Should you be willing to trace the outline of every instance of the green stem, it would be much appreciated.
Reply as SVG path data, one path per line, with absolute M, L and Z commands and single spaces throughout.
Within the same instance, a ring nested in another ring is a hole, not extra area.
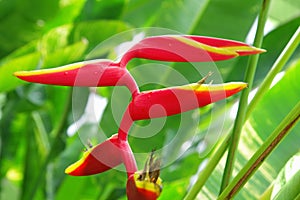
M 210 4 L 211 0 L 206 0 L 203 4 L 201 10 L 199 11 L 195 20 L 189 29 L 188 32 L 190 34 L 194 33 L 197 27 L 197 26 L 200 22 L 200 21 L 202 18 L 204 14 L 207 9 L 209 4 Z
M 287 45 L 287 47 L 283 50 L 281 54 L 274 64 L 272 68 L 266 77 L 269 81 L 265 80 L 262 85 L 258 90 L 258 91 L 248 107 L 247 111 L 246 114 L 246 118 L 248 118 L 252 112 L 257 103 L 261 99 L 263 95 L 259 93 L 264 94 L 269 87 L 276 74 L 286 63 L 298 45 L 300 41 L 300 26 Z M 194 199 L 203 186 L 207 180 L 209 176 L 215 168 L 225 152 L 226 148 L 228 147 L 228 143 L 231 135 L 229 134 L 215 149 L 211 156 L 212 159 L 209 160 L 206 167 L 199 175 L 195 183 L 190 190 L 184 199 L 187 200 Z M 262 90 L 264 92 L 258 92 Z
M 255 153 L 247 163 L 240 171 L 232 181 L 224 190 L 221 194 L 218 199 L 222 200 L 225 199 L 231 199 L 241 188 L 253 174 L 260 166 L 263 162 L 277 146 L 290 131 L 296 124 L 300 118 L 300 102 L 298 102 L 294 108 L 290 112 L 282 121 L 276 128 L 262 145 Z
M 231 134 L 228 134 L 227 135 L 224 139 L 219 141 L 218 145 L 217 145 L 212 153 L 209 157 L 210 158 L 205 168 L 199 174 L 196 181 L 185 197 L 184 200 L 194 200 L 196 197 L 198 193 L 204 185 L 207 180 L 215 168 L 215 167 L 219 162 L 226 150 L 227 149 Z
M 30 122 L 32 121 L 31 117 L 27 116 L 27 119 L 26 119 L 28 126 L 27 125 L 25 131 L 26 135 L 26 139 L 25 156 L 23 167 L 24 165 L 23 172 L 23 177 L 21 191 L 20 200 L 24 199 L 26 192 L 30 187 L 31 185 L 27 183 L 30 183 L 31 170 L 31 165 L 30 161 L 31 161 L 30 157 L 31 155 L 32 157 L 31 152 L 33 149 L 33 137 L 31 133 L 33 128 L 32 127 Z
M 35 125 L 35 129 L 36 127 L 37 131 L 35 131 L 36 140 L 39 148 L 39 153 L 44 156 L 43 157 L 47 155 L 49 151 L 50 147 L 50 144 L 48 140 L 46 128 L 45 128 L 44 124 L 40 115 L 37 111 L 33 111 L 35 112 L 32 112 L 32 119 Z
M 47 168 L 48 164 L 50 163 L 53 158 L 54 155 L 57 150 L 58 146 L 59 146 L 62 135 L 64 132 L 63 130 L 65 126 L 67 120 L 68 114 L 71 108 L 72 96 L 72 88 L 70 88 L 69 96 L 68 97 L 63 114 L 62 114 L 60 122 L 57 127 L 53 129 L 53 131 L 54 139 L 52 143 L 51 148 L 44 161 L 41 167 L 37 177 L 33 182 L 32 184 L 33 186 L 31 190 L 27 192 L 25 198 L 24 196 L 23 200 L 29 200 L 34 199 L 34 197 L 38 188 L 42 183 L 41 183 L 45 175 Z
M 237 115 L 233 129 L 232 136 L 230 141 L 228 155 L 223 176 L 220 192 L 222 192 L 229 182 L 231 178 L 234 164 L 235 160 L 236 152 L 241 132 L 245 119 L 248 103 L 248 97 L 251 90 L 256 69 L 259 56 L 259 53 L 250 57 L 246 73 L 245 80 L 248 84 L 248 88 L 242 92 L 241 98 Z M 271 0 L 264 0 L 261 11 L 259 15 L 257 30 L 254 42 L 254 46 L 259 48 L 261 47 L 264 35 L 264 29 L 268 14 L 269 6 Z
M 18 106 L 19 101 L 18 97 L 17 99 L 14 92 L 9 93 L 6 98 L 11 100 L 6 100 L 5 105 L 3 108 L 2 117 L 0 120 L 0 194 L 2 194 L 2 181 L 5 177 L 6 171 L 3 164 L 1 163 L 4 161 L 5 157 L 5 153 L 6 147 L 11 144 L 10 143 L 9 138 L 11 137 L 10 130 L 10 124 L 11 124 L 15 114 L 16 114 L 16 110 L 15 108 L 17 104 Z M 10 94 L 13 94 L 12 98 L 9 97 Z
M 247 119 L 256 105 L 268 89 L 269 89 L 272 82 L 274 78 L 287 62 L 292 55 L 295 50 L 298 46 L 300 42 L 300 25 L 289 42 L 273 65 L 271 69 L 262 83 L 258 89 L 254 97 L 250 103 L 247 109 L 246 115 L 246 119 Z

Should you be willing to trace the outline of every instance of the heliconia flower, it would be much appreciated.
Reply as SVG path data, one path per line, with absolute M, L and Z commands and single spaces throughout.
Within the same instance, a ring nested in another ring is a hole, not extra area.
M 159 177 L 160 171 L 160 160 L 155 158 L 152 152 L 142 172 L 138 172 L 135 158 L 131 149 L 128 143 L 128 133 L 134 121 L 138 120 L 163 117 L 177 114 L 201 107 L 226 98 L 235 94 L 245 88 L 248 84 L 241 82 L 235 82 L 220 84 L 204 84 L 205 78 L 196 83 L 156 90 L 140 92 L 135 80 L 126 68 L 129 61 L 134 58 L 140 58 L 172 62 L 202 62 L 226 60 L 239 56 L 261 53 L 265 51 L 241 42 L 209 37 L 186 35 L 164 35 L 145 38 L 142 35 L 134 41 L 130 42 L 130 48 L 121 57 L 118 61 L 101 59 L 75 63 L 56 68 L 31 71 L 24 71 L 16 72 L 13 74 L 24 81 L 46 84 L 68 86 L 94 87 L 107 86 L 126 86 L 131 92 L 132 98 L 124 114 L 120 124 L 118 133 L 109 138 L 105 141 L 87 150 L 81 159 L 68 167 L 65 171 L 67 174 L 75 176 L 84 176 L 96 174 L 104 172 L 121 164 L 124 164 L 128 177 L 126 189 L 127 196 L 129 200 L 137 200 L 141 199 L 150 200 L 156 200 L 159 196 L 162 190 L 162 181 Z M 79 122 L 86 121 L 88 116 L 84 116 Z M 121 45 L 119 49 L 124 49 Z
M 67 174 L 75 176 L 84 176 L 96 174 L 101 173 L 119 165 L 119 164 L 123 163 L 123 159 L 122 154 L 123 149 L 120 146 L 119 140 L 117 134 L 116 134 L 111 137 L 102 143 L 86 151 L 81 159 L 68 167 L 65 171 Z
M 224 60 L 230 59 L 239 56 L 261 53 L 265 51 L 265 50 L 257 48 L 241 42 L 230 40 L 209 37 L 189 35 L 163 35 L 159 36 L 148 37 L 142 40 L 135 45 L 124 54 L 121 60 L 121 66 L 125 67 L 130 60 L 134 58 L 140 58 L 173 62 L 204 62 Z
M 126 192 L 127 194 L 128 200 L 156 200 L 159 196 L 162 191 L 162 181 L 159 176 L 160 172 L 160 160 L 154 157 L 154 155 L 153 151 L 152 151 L 149 158 L 146 163 L 144 168 L 142 172 L 136 172 L 128 177 L 126 188 Z
M 127 86 L 132 93 L 136 92 L 137 88 L 135 81 L 127 70 L 119 67 L 119 64 L 114 62 L 110 60 L 102 59 L 94 60 L 82 62 L 75 63 L 60 67 L 55 68 L 38 70 L 30 71 L 23 71 L 15 72 L 14 75 L 23 80 L 30 82 L 45 84 L 57 85 L 68 86 L 83 86 L 87 87 L 106 86 Z
M 155 90 L 142 92 L 135 96 L 131 102 L 128 107 L 132 120 L 137 120 L 155 118 L 168 116 L 188 111 L 197 108 L 202 107 L 209 104 L 226 98 L 238 92 L 247 87 L 247 84 L 242 82 L 230 82 L 232 83 L 216 84 L 209 84 L 195 83 L 186 85 Z

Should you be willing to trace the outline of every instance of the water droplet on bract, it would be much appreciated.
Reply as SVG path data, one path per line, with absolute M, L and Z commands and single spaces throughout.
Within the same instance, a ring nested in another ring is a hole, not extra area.
M 68 75 L 70 73 L 68 72 L 64 72 L 64 75 Z

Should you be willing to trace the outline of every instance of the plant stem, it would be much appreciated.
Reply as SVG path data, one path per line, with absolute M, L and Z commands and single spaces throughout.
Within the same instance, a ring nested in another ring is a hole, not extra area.
M 276 128 L 262 145 L 255 153 L 247 163 L 220 195 L 218 199 L 231 199 L 241 188 L 259 167 L 263 162 L 266 158 L 277 146 L 290 131 L 296 124 L 300 118 L 300 102 L 298 102 L 286 117 L 282 121 Z
M 204 14 L 204 13 L 207 9 L 209 4 L 210 4 L 211 0 L 205 0 L 202 6 L 200 11 L 198 11 L 198 13 L 196 17 L 196 18 L 193 23 L 189 29 L 187 33 L 191 34 L 196 31 L 197 26 L 202 18 Z
M 210 158 L 205 168 L 199 173 L 196 181 L 193 185 L 192 187 L 186 195 L 184 199 L 185 200 L 194 200 L 196 197 L 198 193 L 204 185 L 207 180 L 215 168 L 215 167 L 219 162 L 226 150 L 227 149 L 231 134 L 227 134 L 227 136 L 221 140 L 219 142 L 212 153 L 209 157 Z
M 41 184 L 42 180 L 45 175 L 46 170 L 48 165 L 52 159 L 59 145 L 62 134 L 64 133 L 63 130 L 67 120 L 68 114 L 71 108 L 72 103 L 72 88 L 70 88 L 69 93 L 69 95 L 66 102 L 64 111 L 61 117 L 60 123 L 53 130 L 54 139 L 52 143 L 51 148 L 44 161 L 41 167 L 37 177 L 33 182 L 32 184 L 33 186 L 30 191 L 28 191 L 23 199 L 24 200 L 29 200 L 34 199 L 34 197 L 38 188 Z
M 297 47 L 300 41 L 300 27 L 299 27 L 279 57 L 274 64 L 272 68 L 265 78 L 270 80 L 264 80 L 258 91 L 248 107 L 245 120 L 249 117 L 256 105 L 262 97 L 259 93 L 264 94 L 269 87 L 276 74 L 275 71 L 278 72 L 282 68 L 293 53 Z M 211 156 L 212 159 L 209 160 L 205 169 L 201 172 L 197 178 L 197 180 L 188 193 L 185 198 L 185 200 L 195 199 L 198 192 L 199 192 L 218 163 L 222 157 L 228 145 L 229 140 L 231 135 L 229 134 L 226 138 L 221 141 L 215 149 Z M 258 92 L 262 90 L 264 92 Z
M 268 89 L 269 89 L 272 82 L 274 78 L 287 62 L 292 55 L 295 50 L 298 46 L 300 42 L 300 25 L 278 58 L 273 65 L 271 69 L 262 83 L 258 89 L 254 97 L 248 106 L 245 118 L 247 119 L 256 105 Z
M 31 117 L 27 116 L 27 119 L 26 119 L 28 126 L 26 126 L 26 132 L 25 130 L 26 136 L 26 142 L 25 153 L 25 157 L 23 167 L 23 177 L 21 191 L 20 199 L 22 200 L 25 196 L 26 192 L 30 187 L 32 185 L 28 184 L 30 183 L 30 178 L 32 174 L 30 173 L 32 168 L 30 156 L 31 158 L 32 154 L 33 153 L 31 153 L 34 148 L 33 145 L 33 141 L 34 137 L 32 136 L 32 132 L 33 128 L 30 123 L 32 119 Z
M 250 57 L 244 81 L 248 83 L 248 88 L 242 91 L 242 93 L 238 111 L 233 130 L 231 139 L 229 145 L 228 155 L 222 180 L 220 192 L 222 192 L 229 182 L 231 178 L 234 164 L 235 160 L 236 152 L 241 132 L 245 119 L 246 112 L 248 103 L 248 97 L 251 90 L 256 69 L 259 56 L 259 53 Z M 261 47 L 264 35 L 264 29 L 268 14 L 269 6 L 271 0 L 264 0 L 262 6 L 259 16 L 257 30 L 254 42 L 254 46 L 259 48 Z
M 128 134 L 133 123 L 129 110 L 129 108 L 128 106 L 124 113 L 121 121 L 120 124 L 118 132 L 118 139 L 119 139 L 122 150 L 122 154 L 123 160 L 127 173 L 128 177 L 130 176 L 137 171 L 137 166 L 136 161 L 130 146 L 128 143 Z
M 12 136 L 10 128 L 12 122 L 15 117 L 17 111 L 16 106 L 19 104 L 20 100 L 17 96 L 15 92 L 11 92 L 6 95 L 5 105 L 3 108 L 2 112 L 2 116 L 0 119 L 0 196 L 2 193 L 2 184 L 6 174 L 7 168 L 5 168 L 3 164 L 2 164 L 5 158 L 6 152 L 8 146 L 11 145 L 10 140 Z

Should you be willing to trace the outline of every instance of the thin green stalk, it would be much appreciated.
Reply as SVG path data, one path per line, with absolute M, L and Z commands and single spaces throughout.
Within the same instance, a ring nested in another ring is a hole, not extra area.
M 262 83 L 258 89 L 254 97 L 248 106 L 245 118 L 247 119 L 256 105 L 268 89 L 269 89 L 272 82 L 274 78 L 287 62 L 292 55 L 295 50 L 298 46 L 300 42 L 300 25 L 278 58 L 273 65 L 271 69 Z
M 229 140 L 231 135 L 229 134 L 225 139 L 221 141 L 215 149 L 211 156 L 214 159 L 210 159 L 207 164 L 206 168 L 199 174 L 195 183 L 187 194 L 185 198 L 185 200 L 187 200 L 194 199 L 198 193 L 204 185 L 210 175 L 222 157 L 228 145 Z M 279 57 L 274 64 L 272 68 L 266 77 L 270 81 L 264 80 L 262 86 L 257 90 L 260 91 L 260 90 L 264 91 L 263 94 L 269 88 L 269 84 L 266 83 L 271 83 L 275 76 L 275 71 L 278 72 L 287 61 L 293 53 L 298 45 L 300 41 L 300 27 L 299 27 Z M 257 103 L 253 103 L 252 108 L 249 109 L 249 105 L 246 114 L 246 118 L 248 118 L 252 112 Z M 260 92 L 257 92 L 255 96 L 252 101 L 257 102 L 261 99 L 263 95 L 259 95 Z M 284 55 L 287 54 L 289 55 Z
M 211 157 L 214 158 L 209 160 L 206 167 L 199 175 L 195 183 L 186 196 L 185 199 L 186 200 L 194 199 L 203 186 L 214 169 L 225 152 L 226 148 L 227 148 L 230 137 L 230 133 L 224 140 L 223 139 L 216 148 Z M 276 74 L 275 71 L 278 72 L 287 61 L 293 53 L 298 45 L 300 41 L 300 27 L 299 27 L 279 57 L 266 77 L 270 81 L 264 80 L 262 86 L 257 91 L 263 90 L 261 91 L 265 91 L 261 93 L 264 93 L 269 87 L 268 81 L 270 84 L 274 78 Z M 248 118 L 252 112 L 254 107 L 257 106 L 255 102 L 250 109 L 248 108 L 246 114 L 246 118 Z M 259 95 L 260 92 L 258 92 L 255 96 L 252 101 L 257 102 L 262 98 L 262 95 Z M 289 55 L 284 55 L 287 54 Z
M 3 163 L 5 152 L 5 144 L 7 144 L 5 134 L 4 129 L 5 131 L 5 127 L 9 127 L 7 126 L 12 122 L 10 122 L 14 115 L 14 102 L 7 102 L 7 103 L 3 110 L 3 114 L 1 119 L 0 122 L 0 193 L 1 195 L 2 187 L 2 180 L 4 179 L 5 175 L 5 170 L 4 172 L 2 161 Z
M 99 193 L 96 199 L 96 200 L 105 199 L 109 199 L 110 195 L 111 195 L 115 188 L 115 185 L 112 183 L 107 184 L 103 189 L 102 187 L 102 189 Z
M 23 177 L 21 191 L 20 199 L 23 200 L 26 193 L 26 192 L 30 187 L 32 185 L 28 184 L 30 183 L 31 170 L 31 161 L 30 157 L 32 156 L 31 153 L 31 152 L 33 149 L 33 141 L 32 143 L 33 137 L 31 133 L 32 129 L 32 127 L 30 124 L 31 118 L 27 116 L 27 118 L 26 120 L 28 125 L 30 126 L 26 126 L 25 132 L 26 134 L 26 138 L 25 157 L 23 167 L 24 165 L 23 172 Z
M 233 130 L 231 139 L 230 141 L 228 155 L 223 176 L 220 192 L 222 192 L 229 182 L 231 178 L 234 164 L 235 160 L 236 152 L 241 132 L 245 119 L 246 112 L 248 104 L 248 97 L 251 90 L 256 69 L 259 55 L 257 54 L 250 57 L 246 73 L 245 80 L 248 84 L 248 88 L 242 92 L 241 98 L 238 111 Z M 261 11 L 259 15 L 257 30 L 254 42 L 254 46 L 259 48 L 261 47 L 264 35 L 264 29 L 267 19 L 270 2 L 272 0 L 264 0 L 263 2 Z
M 35 112 L 32 112 L 32 118 L 35 124 L 35 129 L 36 127 L 37 131 L 35 131 L 35 135 L 39 150 L 39 153 L 44 156 L 43 157 L 47 155 L 49 151 L 50 147 L 50 144 L 48 139 L 47 132 L 41 117 L 39 113 L 37 111 L 33 111 Z
M 2 192 L 2 181 L 5 177 L 6 172 L 6 168 L 5 170 L 2 163 L 4 161 L 5 155 L 6 146 L 9 145 L 10 145 L 8 141 L 9 141 L 9 137 L 11 137 L 9 133 L 10 133 L 10 124 L 12 123 L 12 119 L 14 119 L 14 114 L 15 116 L 16 111 L 15 107 L 19 101 L 17 98 L 11 98 L 11 100 L 5 102 L 5 106 L 3 108 L 3 112 L 2 117 L 0 120 L 0 195 Z M 9 97 L 6 99 L 10 99 Z
M 232 181 L 224 190 L 221 194 L 218 199 L 220 200 L 227 199 L 231 199 L 241 188 L 260 166 L 263 162 L 277 146 L 296 124 L 300 118 L 300 102 L 298 102 L 286 117 L 282 121 L 276 128 L 262 145 L 255 153 L 242 169 L 236 176 Z
M 212 153 L 209 157 L 210 158 L 205 168 L 199 173 L 196 181 L 193 185 L 192 187 L 186 195 L 184 199 L 185 200 L 194 200 L 201 189 L 204 185 L 207 180 L 215 168 L 215 167 L 219 162 L 226 150 L 227 149 L 230 138 L 231 135 L 229 133 L 224 139 L 219 141 L 218 145 L 217 145 Z
M 41 166 L 39 173 L 37 177 L 33 182 L 32 184 L 33 186 L 30 191 L 28 191 L 23 199 L 24 200 L 29 200 L 34 199 L 34 197 L 39 186 L 41 185 L 47 169 L 48 164 L 50 163 L 55 153 L 56 152 L 60 142 L 59 142 L 64 132 L 63 130 L 67 120 L 68 114 L 71 108 L 72 96 L 72 88 L 70 88 L 69 96 L 68 97 L 63 114 L 62 114 L 60 122 L 57 127 L 53 129 L 53 131 L 54 139 L 52 143 L 51 148 L 44 161 L 42 165 Z
M 206 0 L 203 4 L 201 9 L 198 13 L 196 19 L 191 26 L 188 31 L 189 34 L 191 34 L 196 31 L 197 26 L 202 18 L 204 14 L 204 13 L 208 7 L 208 6 L 211 1 L 212 0 Z

